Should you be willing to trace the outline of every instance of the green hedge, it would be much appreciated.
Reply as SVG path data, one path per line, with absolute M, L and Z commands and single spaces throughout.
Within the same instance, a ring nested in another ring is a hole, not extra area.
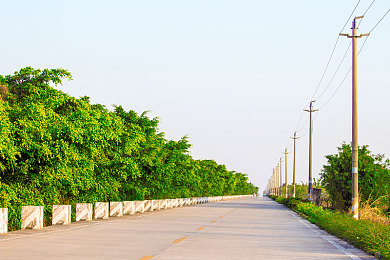
M 334 235 L 341 238 L 371 254 L 380 254 L 381 259 L 390 259 L 390 227 L 382 224 L 376 223 L 366 220 L 357 220 L 351 217 L 351 215 L 344 213 L 325 209 L 310 202 L 301 200 L 296 198 L 284 198 L 273 196 L 271 196 L 272 199 L 289 207 L 295 211 L 306 216 L 311 223 L 315 224 L 321 228 Z
M 12 75 L 0 76 L 0 207 L 7 207 L 9 211 L 9 229 L 18 229 L 20 225 L 20 211 L 22 205 L 45 205 L 45 223 L 50 223 L 50 205 L 55 204 L 74 205 L 81 202 L 157 199 L 230 195 L 257 193 L 258 188 L 251 184 L 245 174 L 229 170 L 213 160 L 195 160 L 190 153 L 190 144 L 187 137 L 176 140 L 168 140 L 159 129 L 159 118 L 149 118 L 146 113 L 139 114 L 132 110 L 126 111 L 122 106 L 115 106 L 110 110 L 99 104 L 91 104 L 88 97 L 74 98 L 50 85 L 61 84 L 63 79 L 71 79 L 70 73 L 62 69 L 38 70 L 27 67 Z

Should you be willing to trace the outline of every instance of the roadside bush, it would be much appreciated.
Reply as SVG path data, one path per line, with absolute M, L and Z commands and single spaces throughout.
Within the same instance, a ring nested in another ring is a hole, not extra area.
M 390 197 L 390 161 L 380 154 L 376 155 L 369 150 L 367 145 L 359 147 L 358 153 L 359 175 L 359 198 L 362 203 L 369 199 L 376 200 L 381 197 L 384 197 L 382 205 L 378 205 L 385 214 L 389 211 Z M 352 193 L 352 181 L 351 177 L 352 167 L 352 152 L 350 144 L 343 143 L 341 147 L 338 147 L 338 154 L 326 155 L 327 165 L 324 165 L 321 174 L 321 182 L 328 193 L 333 208 L 339 210 L 346 211 L 351 207 Z
M 258 188 L 249 182 L 246 174 L 232 171 L 212 160 L 195 160 L 190 153 L 191 145 L 187 137 L 176 140 L 167 140 L 159 128 L 159 118 L 149 118 L 146 112 L 139 114 L 132 110 L 126 111 L 122 106 L 115 106 L 112 112 L 100 104 L 91 104 L 88 97 L 77 98 L 72 97 L 49 85 L 60 85 L 64 79 L 71 79 L 70 73 L 63 69 L 39 70 L 27 67 L 11 75 L 0 76 L 0 207 L 7 207 L 9 211 L 9 227 L 11 231 L 20 227 L 20 213 L 22 205 L 45 205 L 45 224 L 50 224 L 51 204 L 66 204 L 74 206 L 75 203 L 88 202 L 126 200 L 160 199 L 184 197 L 218 196 L 257 193 Z

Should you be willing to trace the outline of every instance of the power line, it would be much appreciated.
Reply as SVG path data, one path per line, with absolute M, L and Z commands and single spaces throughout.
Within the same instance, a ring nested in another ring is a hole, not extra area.
M 352 44 L 353 43 L 350 43 L 344 55 L 337 68 L 329 82 L 325 88 L 321 93 L 316 99 L 317 100 L 324 94 L 329 87 L 333 81 L 341 66 Z M 364 17 L 364 16 L 369 10 L 376 0 L 373 0 L 365 11 L 362 16 Z M 360 19 L 359 23 L 359 27 L 360 25 L 363 19 Z M 345 24 L 344 24 L 343 28 L 341 31 L 344 29 L 347 23 Z M 357 4 L 354 9 L 355 12 L 357 6 Z M 353 13 L 352 11 L 352 13 L 348 20 L 350 19 Z
M 335 51 L 336 47 L 338 43 L 339 39 L 340 36 L 338 35 L 335 43 L 330 56 L 327 63 L 324 71 L 321 77 L 320 81 L 317 86 L 317 87 L 310 100 L 314 100 L 313 99 L 319 88 L 328 69 L 330 63 Z M 344 25 L 340 31 L 340 33 L 342 32 L 350 19 L 358 6 L 360 2 L 360 0 L 359 0 L 348 18 Z
M 310 100 L 313 100 L 314 97 L 321 85 L 323 81 L 325 75 L 329 67 L 331 61 L 334 55 L 335 50 L 337 46 L 339 39 L 339 34 L 336 39 L 335 43 L 332 49 L 331 54 L 328 60 L 326 65 L 319 82 Z M 343 26 L 340 31 L 341 32 L 343 31 L 349 21 L 360 3 L 361 0 L 358 0 L 358 1 L 348 18 Z M 303 115 L 303 111 L 302 111 L 296 127 L 295 126 L 295 131 L 297 131 L 297 130 L 300 125 Z M 373 0 L 369 7 L 366 11 L 367 12 L 375 0 Z
M 321 93 L 316 99 L 317 100 L 324 94 L 329 87 L 330 85 L 333 81 L 341 66 L 350 48 L 352 43 L 350 43 L 341 60 L 338 66 L 331 79 L 324 90 Z
M 333 94 L 321 107 L 321 109 L 327 105 L 333 98 L 335 96 L 349 74 L 352 68 L 351 66 L 348 71 L 344 77 L 342 81 L 339 85 L 336 90 Z M 387 10 L 387 11 L 382 17 L 369 32 L 369 34 L 376 28 L 387 15 L 390 11 L 390 9 Z M 358 53 L 358 57 L 359 56 L 369 37 L 366 37 Z M 365 14 L 371 6 L 375 0 L 374 0 L 366 11 Z
M 370 34 L 379 24 L 386 16 L 390 11 L 390 9 L 388 10 L 387 11 L 383 16 L 375 25 L 369 32 Z
M 373 0 L 366 10 L 362 15 L 363 16 L 362 19 L 360 19 L 358 26 L 359 27 L 364 18 L 365 15 L 369 10 L 373 4 L 376 0 Z
M 320 107 L 321 109 L 327 105 L 333 98 L 341 87 L 349 74 L 351 72 L 352 68 L 352 66 L 351 66 L 348 71 L 345 75 L 343 79 L 339 85 L 336 90 L 328 100 Z M 366 37 L 358 53 L 358 57 L 359 56 L 362 50 L 365 45 L 366 41 L 367 41 L 368 37 Z

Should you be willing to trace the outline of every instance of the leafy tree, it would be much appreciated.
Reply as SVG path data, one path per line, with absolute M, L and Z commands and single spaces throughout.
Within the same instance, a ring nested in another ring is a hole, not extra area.
M 51 204 L 74 204 L 80 202 L 90 202 L 120 200 L 135 200 L 203 196 L 214 196 L 236 194 L 249 194 L 257 191 L 257 187 L 250 183 L 246 175 L 227 170 L 225 166 L 210 160 L 194 160 L 190 154 L 190 144 L 186 136 L 178 140 L 167 140 L 158 128 L 159 120 L 155 118 L 149 118 L 146 111 L 139 115 L 134 111 L 126 111 L 120 106 L 116 106 L 112 112 L 100 104 L 90 104 L 89 97 L 74 98 L 50 86 L 50 84 L 61 85 L 63 79 L 72 79 L 70 73 L 63 69 L 39 70 L 27 67 L 11 75 L 0 76 L 0 207 L 9 207 L 10 225 L 13 229 L 19 227 L 20 205 L 45 205 L 46 222 L 50 222 Z
M 327 155 L 326 158 L 328 160 L 327 165 L 323 166 L 323 169 L 321 173 L 321 182 L 329 194 L 330 199 L 334 208 L 341 210 L 346 210 L 351 207 L 352 189 L 352 154 L 351 145 L 343 143 L 341 147 L 338 148 L 338 153 L 333 155 Z M 376 199 L 382 196 L 390 194 L 390 179 L 389 160 L 385 160 L 384 155 L 375 155 L 369 150 L 367 145 L 359 147 L 358 154 L 359 176 L 359 197 L 361 202 L 366 201 L 369 197 Z

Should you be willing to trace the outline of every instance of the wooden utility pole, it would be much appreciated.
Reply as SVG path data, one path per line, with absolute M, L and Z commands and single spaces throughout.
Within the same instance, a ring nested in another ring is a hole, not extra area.
M 287 154 L 287 147 L 285 150 L 285 154 L 284 152 L 285 156 L 285 196 L 287 199 L 288 195 L 288 191 L 287 180 L 287 156 L 288 152 Z
M 280 159 L 280 169 L 279 167 L 280 173 L 280 195 L 281 197 L 283 193 L 283 189 L 282 187 L 283 183 L 282 172 L 282 156 Z
M 293 165 L 293 190 L 292 195 L 295 199 L 295 176 L 296 160 L 296 141 L 299 137 L 296 136 L 296 132 L 294 132 L 294 137 L 290 137 L 294 140 L 294 148 Z
M 357 102 L 357 38 L 361 38 L 363 36 L 367 36 L 370 34 L 365 34 L 357 35 L 357 31 L 356 20 L 365 17 L 360 15 L 359 17 L 355 17 L 352 23 L 352 36 L 345 34 L 339 34 L 342 36 L 347 36 L 348 38 L 352 38 L 352 214 L 355 219 L 359 219 L 359 212 L 358 210 L 359 206 L 358 181 L 358 125 Z
M 308 193 L 308 199 L 311 200 L 312 196 L 312 136 L 313 126 L 312 113 L 317 111 L 319 110 L 313 110 L 313 103 L 316 101 L 311 101 L 310 104 L 310 109 L 308 110 L 304 110 L 310 113 L 310 123 L 309 145 L 309 174 Z

